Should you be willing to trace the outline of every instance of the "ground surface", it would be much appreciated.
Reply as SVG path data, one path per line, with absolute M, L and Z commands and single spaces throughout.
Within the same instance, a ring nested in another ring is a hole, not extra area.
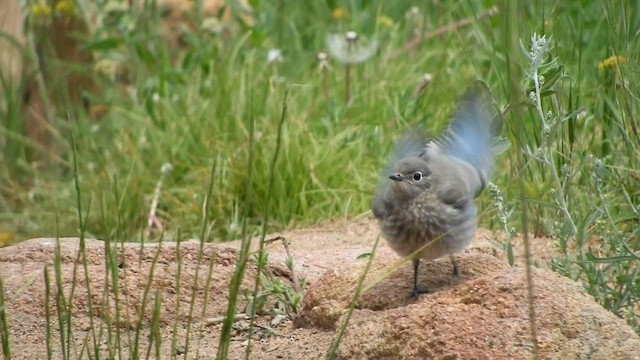
M 530 359 L 532 346 L 528 318 L 525 275 L 521 266 L 509 267 L 502 252 L 493 246 L 490 233 L 480 230 L 472 247 L 456 257 L 461 275 L 453 278 L 448 258 L 422 264 L 420 276 L 421 286 L 431 291 L 416 300 L 407 298 L 410 289 L 411 267 L 409 263 L 401 264 L 395 273 L 388 270 L 400 260 L 382 241 L 365 284 L 370 287 L 356 307 L 338 352 L 338 358 L 357 359 L 431 358 L 436 359 Z M 218 347 L 219 320 L 227 306 L 227 287 L 235 266 L 239 242 L 204 246 L 204 257 L 198 259 L 200 244 L 195 241 L 183 242 L 179 248 L 173 243 L 147 245 L 129 244 L 112 255 L 119 266 L 112 269 L 118 274 L 119 290 L 104 292 L 105 283 L 114 284 L 106 275 L 104 242 L 89 239 L 86 243 L 87 272 L 91 286 L 87 287 L 84 267 L 77 266 L 73 300 L 68 300 L 73 316 L 71 348 L 80 352 L 84 344 L 93 353 L 94 328 L 101 357 L 108 358 L 107 325 L 110 320 L 120 332 L 122 347 L 111 350 L 117 355 L 127 357 L 135 346 L 135 328 L 143 329 L 139 339 L 140 357 L 146 357 L 150 324 L 155 315 L 161 336 L 160 356 L 152 346 L 150 358 L 171 358 L 172 353 L 181 355 L 188 346 L 188 358 L 213 358 Z M 297 276 L 308 281 L 300 317 L 275 324 L 273 316 L 260 316 L 256 322 L 263 327 L 256 333 L 251 359 L 319 359 L 324 357 L 342 321 L 356 282 L 368 259 L 357 257 L 370 251 L 378 233 L 375 223 L 368 218 L 350 222 L 333 222 L 315 228 L 295 230 L 282 234 L 290 243 Z M 61 342 L 55 301 L 56 275 L 67 299 L 71 293 L 79 240 L 63 238 L 60 243 L 60 270 L 54 270 L 55 239 L 34 239 L 14 246 L 0 249 L 0 270 L 6 294 L 12 352 L 15 359 L 36 359 L 46 356 L 46 312 L 51 312 L 51 323 L 53 358 L 61 358 Z M 541 357 L 547 359 L 640 359 L 640 338 L 621 320 L 599 306 L 576 284 L 545 269 L 534 269 L 537 326 Z M 286 254 L 280 242 L 269 245 L 271 272 L 284 283 L 291 285 L 291 275 L 284 264 Z M 244 358 L 248 320 L 238 320 L 230 349 L 231 359 Z M 551 254 L 549 240 L 533 239 L 534 252 L 541 262 Z M 249 266 L 243 288 L 252 289 L 256 270 Z M 45 290 L 45 266 L 51 283 L 50 297 Z M 157 300 L 161 303 L 160 311 L 154 315 L 150 309 Z M 114 306 L 114 292 L 120 297 L 119 307 Z M 238 309 L 243 310 L 246 302 L 242 295 Z M 194 320 L 189 329 L 187 322 L 190 311 Z M 213 270 L 207 288 L 207 275 L 211 266 Z

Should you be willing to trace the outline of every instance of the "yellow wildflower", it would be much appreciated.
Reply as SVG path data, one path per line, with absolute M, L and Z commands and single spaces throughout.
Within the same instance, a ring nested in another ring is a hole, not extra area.
M 336 19 L 337 20 L 342 20 L 348 18 L 349 14 L 348 14 L 347 10 L 341 7 L 338 7 L 334 9 L 332 13 L 332 18 Z
M 31 6 L 31 15 L 37 18 L 42 17 L 46 17 L 50 16 L 52 12 L 51 7 L 45 4 L 35 4 Z
M 55 13 L 61 15 L 62 15 L 70 17 L 75 15 L 76 11 L 76 7 L 73 1 L 71 0 L 60 0 L 55 6 Z
M 599 70 L 603 70 L 611 68 L 615 68 L 616 69 L 622 64 L 627 62 L 628 60 L 625 56 L 619 55 L 613 55 L 599 63 L 598 66 Z
M 394 23 L 392 19 L 388 17 L 383 15 L 384 16 L 379 16 L 377 19 L 377 24 L 384 27 L 392 27 Z
M 0 232 L 0 247 L 3 247 L 8 246 L 13 244 L 14 240 L 13 238 L 13 234 L 10 232 Z

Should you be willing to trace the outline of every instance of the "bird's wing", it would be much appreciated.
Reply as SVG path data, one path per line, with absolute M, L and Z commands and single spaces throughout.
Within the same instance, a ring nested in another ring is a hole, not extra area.
M 458 179 L 457 181 L 450 182 L 441 187 L 437 194 L 438 199 L 444 203 L 453 207 L 457 209 L 461 209 L 465 207 L 473 198 L 470 192 L 468 192 L 465 185 Z
M 459 167 L 456 172 L 460 173 L 472 191 L 476 194 L 485 187 L 493 167 L 493 157 L 492 148 L 495 140 L 496 124 L 492 122 L 497 119 L 491 93 L 486 84 L 480 80 L 471 85 L 460 99 L 455 113 L 444 133 L 427 146 L 425 150 L 426 155 L 435 156 L 450 156 L 469 164 L 473 168 L 468 168 L 459 164 L 453 165 Z

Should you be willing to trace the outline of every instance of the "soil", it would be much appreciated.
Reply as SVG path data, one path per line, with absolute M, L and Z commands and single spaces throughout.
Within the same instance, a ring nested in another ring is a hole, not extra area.
M 72 314 L 70 339 L 71 358 L 97 354 L 101 358 L 163 358 L 212 359 L 217 352 L 222 319 L 228 304 L 227 288 L 236 266 L 240 243 L 204 244 L 195 241 L 119 245 L 109 248 L 100 240 L 84 240 L 85 252 L 79 252 L 81 242 L 76 238 L 60 239 L 58 252 L 56 239 L 38 238 L 0 249 L 0 273 L 2 277 L 9 328 L 10 349 L 14 359 L 35 359 L 47 356 L 47 331 L 51 331 L 51 358 L 63 358 L 63 352 L 58 309 Z M 531 359 L 533 352 L 527 297 L 527 284 L 521 256 L 516 257 L 516 266 L 511 267 L 489 231 L 480 230 L 469 250 L 456 256 L 460 275 L 451 275 L 451 264 L 447 258 L 421 263 L 420 286 L 430 292 L 410 299 L 412 267 L 393 253 L 381 239 L 364 284 L 367 289 L 356 304 L 337 352 L 338 359 Z M 294 275 L 285 266 L 287 254 L 280 240 L 268 245 L 270 275 L 285 286 L 294 287 L 293 278 L 303 279 L 307 282 L 299 314 L 294 318 L 270 315 L 258 315 L 251 343 L 251 359 L 323 359 L 347 316 L 357 283 L 369 259 L 365 254 L 370 253 L 378 235 L 378 227 L 371 218 L 348 221 L 335 221 L 313 228 L 294 230 L 280 234 L 288 243 L 294 266 Z M 539 356 L 543 359 L 640 359 L 640 339 L 624 321 L 603 309 L 576 283 L 541 267 L 532 271 Z M 247 348 L 249 321 L 240 316 L 235 323 L 229 354 L 230 359 L 243 359 Z M 253 262 L 247 269 L 238 304 L 239 313 L 244 311 L 255 280 L 256 271 Z M 550 239 L 533 239 L 532 247 L 540 265 L 553 254 Z M 121 336 L 120 348 L 108 343 L 109 331 L 112 339 Z M 150 338 L 151 327 L 156 327 L 160 338 Z M 270 300 L 263 309 L 274 310 L 277 304 Z M 114 291 L 112 274 L 118 277 L 118 289 Z M 112 267 L 105 264 L 105 257 L 113 258 Z M 151 310 L 156 303 L 160 304 L 156 313 Z M 66 306 L 59 306 L 63 295 Z M 521 246 L 516 246 L 516 254 L 520 254 Z

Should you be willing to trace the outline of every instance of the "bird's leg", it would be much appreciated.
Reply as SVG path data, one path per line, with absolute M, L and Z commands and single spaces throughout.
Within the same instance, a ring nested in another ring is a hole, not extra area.
M 453 267 L 452 275 L 454 276 L 458 276 L 459 274 L 457 264 L 453 255 L 450 255 L 450 259 Z
M 414 271 L 413 288 L 411 294 L 410 293 L 410 298 L 417 298 L 420 294 L 424 294 L 428 291 L 418 289 L 418 271 L 420 263 L 420 259 L 412 259 Z

